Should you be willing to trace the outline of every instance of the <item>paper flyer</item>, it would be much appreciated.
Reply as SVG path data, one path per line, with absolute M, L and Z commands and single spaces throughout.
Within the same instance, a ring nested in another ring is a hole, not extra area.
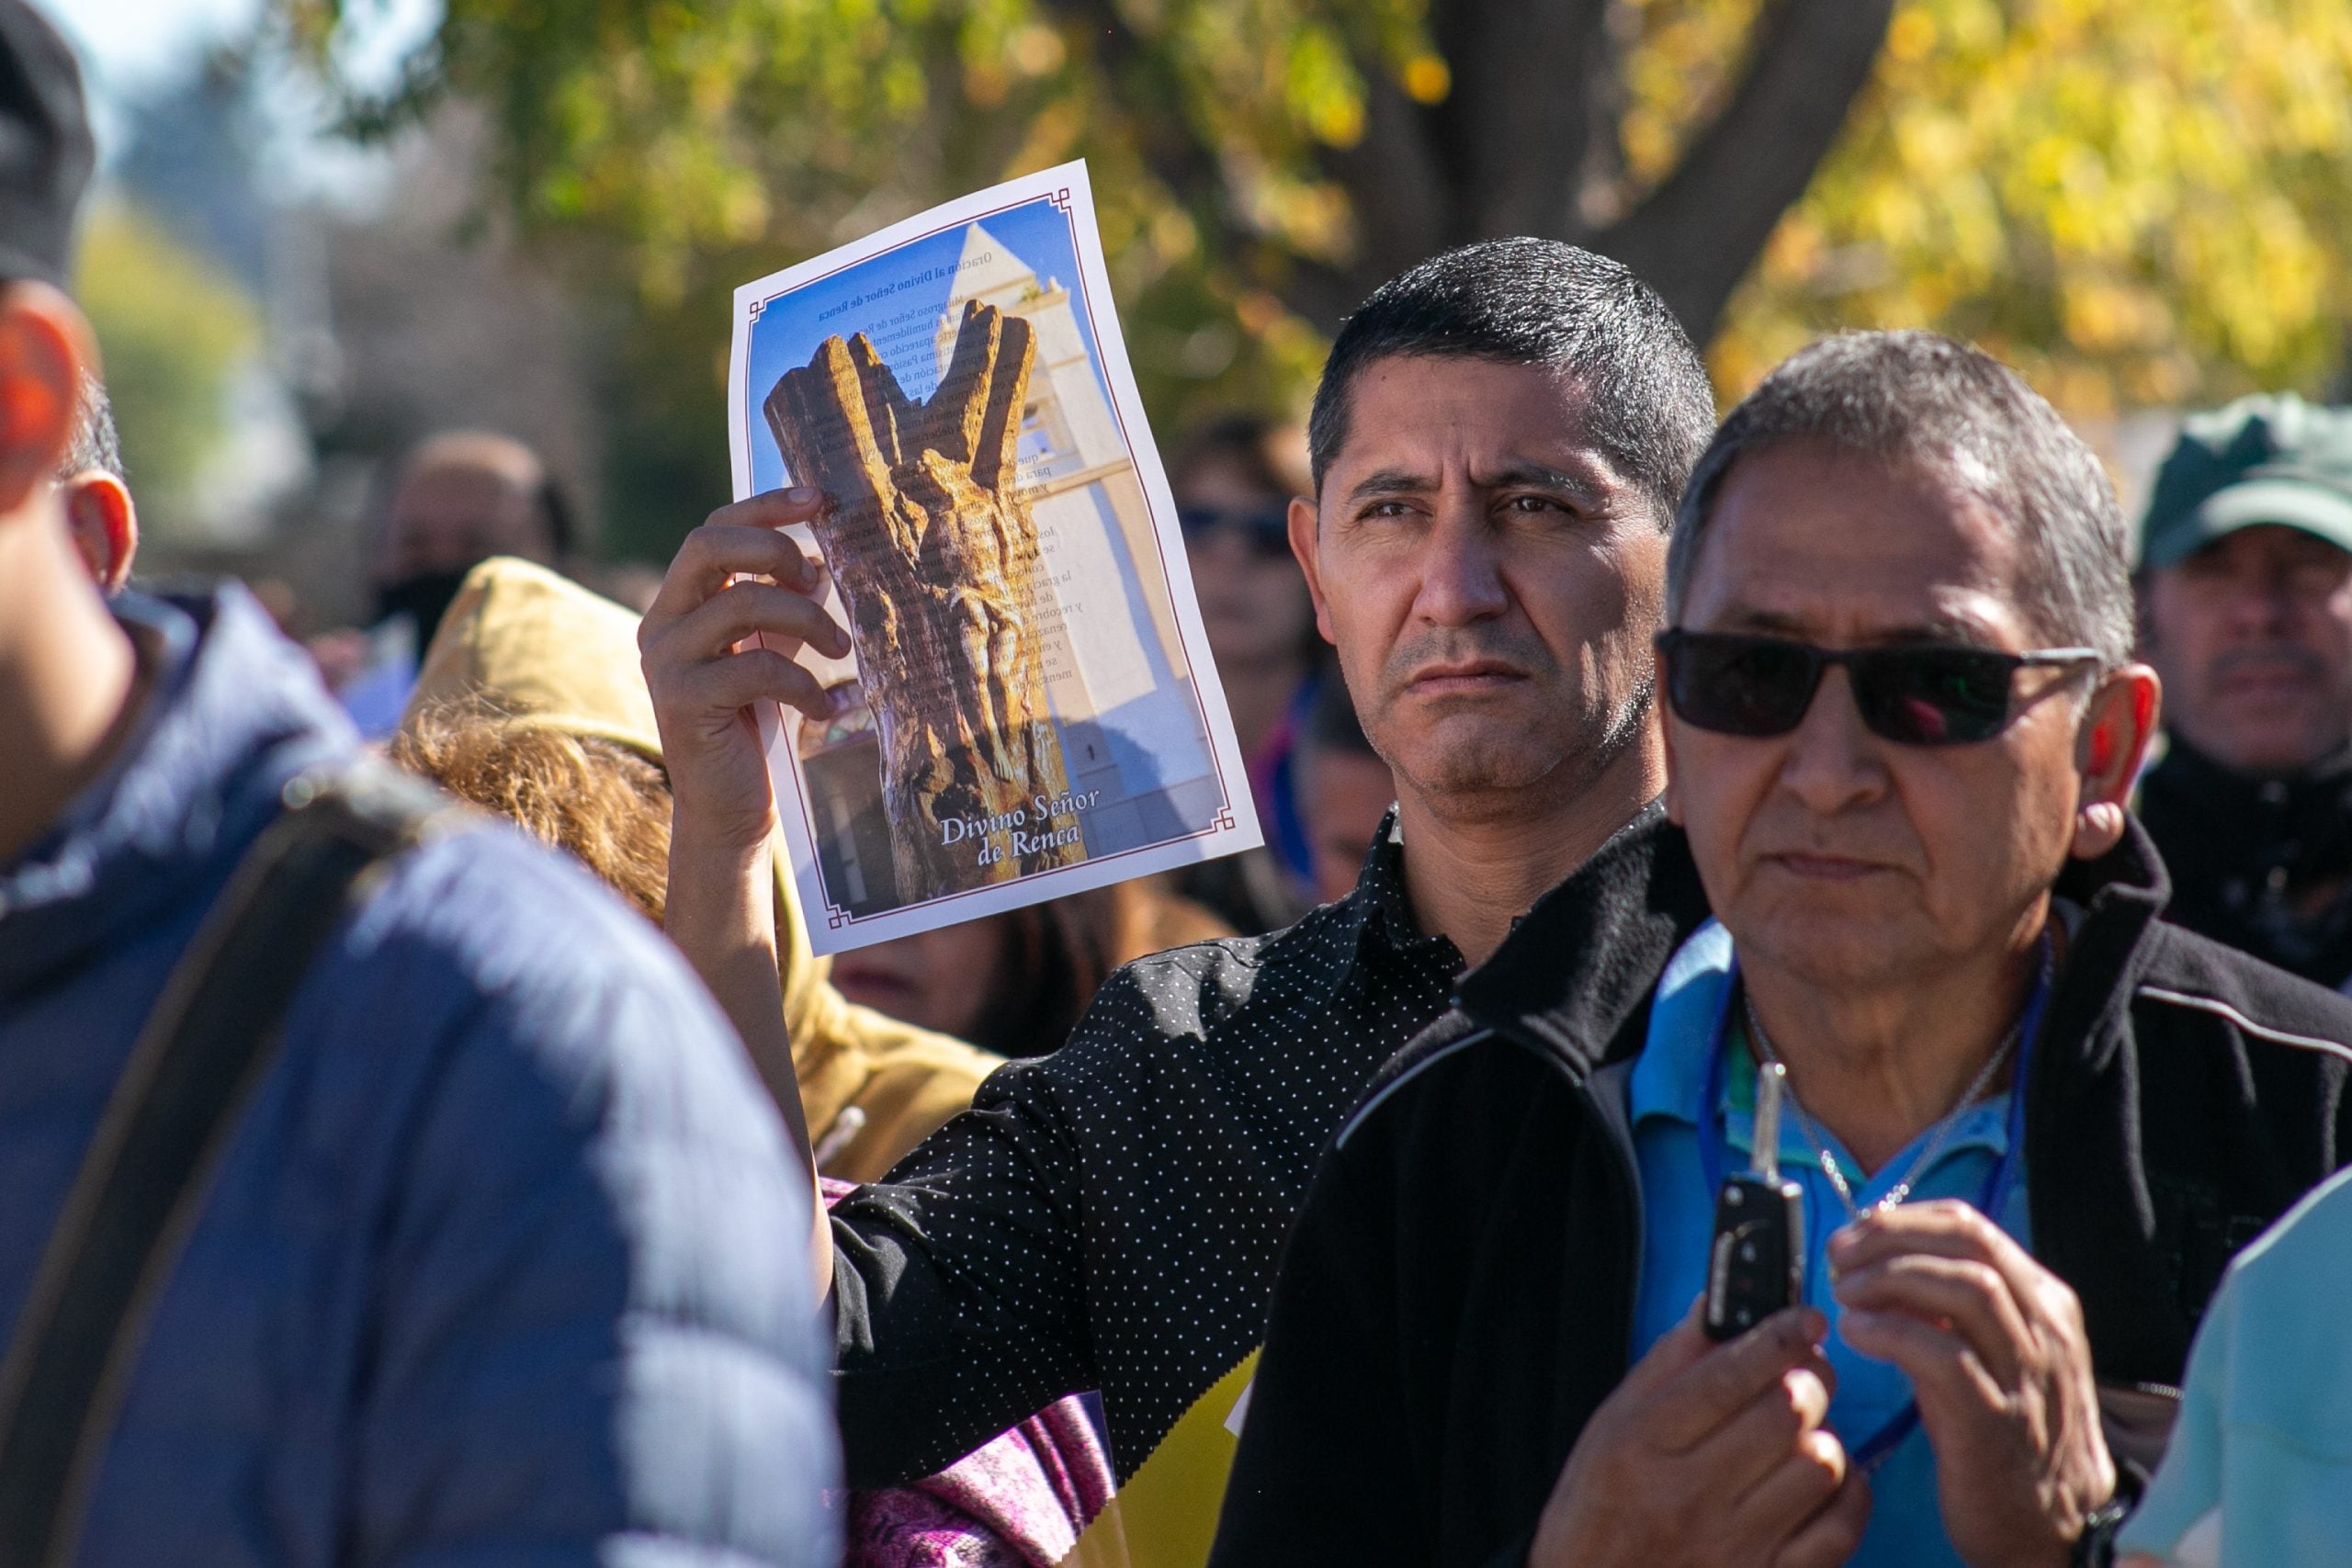
M 822 723 L 772 707 L 762 723 L 785 836 L 816 953 L 839 952 L 1258 846 L 1262 841 L 1238 746 L 1203 632 L 1173 504 L 1147 425 L 1107 284 L 1084 164 L 1072 163 L 967 197 L 736 290 L 732 334 L 729 431 L 736 498 L 795 483 L 820 486 L 830 503 L 805 534 L 830 569 L 829 608 L 853 636 L 847 660 L 798 655 L 833 694 L 835 711 Z

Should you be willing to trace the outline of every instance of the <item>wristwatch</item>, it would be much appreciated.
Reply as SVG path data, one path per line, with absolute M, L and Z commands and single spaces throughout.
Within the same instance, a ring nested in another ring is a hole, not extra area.
M 2068 1556 L 2070 1568 L 2112 1568 L 2116 1559 L 2116 1539 L 2123 1523 L 2139 1499 L 2142 1487 L 2119 1466 L 2118 1488 L 2109 1501 L 2089 1512 Z

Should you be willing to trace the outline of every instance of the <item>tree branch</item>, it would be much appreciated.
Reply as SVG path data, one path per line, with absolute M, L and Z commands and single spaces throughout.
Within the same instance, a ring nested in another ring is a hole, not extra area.
M 1283 290 L 1294 307 L 1328 331 L 1377 285 L 1440 250 L 1480 238 L 1523 233 L 1556 233 L 1561 214 L 1571 209 L 1591 122 L 1579 85 L 1596 51 L 1604 50 L 1607 0 L 1442 0 L 1430 17 L 1430 36 L 1453 78 L 1446 99 L 1433 107 L 1414 103 L 1376 62 L 1366 63 L 1366 132 L 1355 147 L 1326 152 L 1321 164 L 1349 193 L 1358 240 L 1356 253 L 1342 268 L 1301 267 Z
M 1356 248 L 1345 267 L 1303 269 L 1294 288 L 1284 289 L 1295 307 L 1327 333 L 1377 284 L 1453 242 L 1456 229 L 1451 180 L 1433 147 L 1427 110 L 1414 102 L 1377 66 L 1366 70 L 1365 131 L 1355 146 L 1326 152 L 1322 162 L 1329 175 L 1346 187 L 1354 218 Z
M 1891 19 L 1894 0 L 1775 0 L 1759 17 L 1751 63 L 1724 110 L 1697 138 L 1676 170 L 1653 194 L 1591 243 L 1634 269 L 1662 295 L 1697 343 L 1711 339 L 1725 304 L 1784 212 L 1798 200 L 1839 133 L 1852 102 L 1867 84 Z
M 1115 0 L 1046 0 L 1050 10 L 1088 36 L 1103 72 L 1117 91 L 1143 95 L 1130 102 L 1160 104 L 1160 112 L 1139 112 L 1127 117 L 1146 164 L 1182 203 L 1214 218 L 1220 226 L 1231 222 L 1232 207 L 1216 151 L 1194 133 L 1182 103 L 1179 84 L 1153 68 L 1153 45 L 1132 28 Z
M 1523 234 L 1555 234 L 1584 168 L 1589 129 L 1583 86 L 1589 61 L 1605 49 L 1606 0 L 1446 0 L 1433 10 L 1430 29 L 1453 73 L 1452 92 L 1430 112 L 1440 159 L 1455 183 L 1456 218 L 1449 242 Z

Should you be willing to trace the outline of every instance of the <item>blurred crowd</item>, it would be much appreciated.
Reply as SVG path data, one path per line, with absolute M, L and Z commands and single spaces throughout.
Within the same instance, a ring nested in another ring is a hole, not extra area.
M 1670 312 L 1623 266 L 1554 242 L 1489 241 L 1429 258 L 1366 299 L 1338 337 L 1306 428 L 1235 414 L 1171 442 L 1169 473 L 1204 629 L 1248 770 L 1264 848 L 819 959 L 811 951 L 749 705 L 826 698 L 748 634 L 830 640 L 814 558 L 791 535 L 825 500 L 783 491 L 718 508 L 657 581 L 598 568 L 539 455 L 495 431 L 445 430 L 409 451 L 374 523 L 368 623 L 289 642 L 241 587 L 151 592 L 100 367 L 64 279 L 90 153 L 73 60 L 20 0 L 0 9 L 0 1562 L 979 1564 L 2352 1562 L 2352 1359 L 2331 1314 L 2352 1268 L 2352 411 L 2259 395 L 2188 418 L 2134 521 L 2082 441 L 2009 369 L 1928 333 L 1850 334 L 1801 351 L 1720 423 L 1703 367 Z

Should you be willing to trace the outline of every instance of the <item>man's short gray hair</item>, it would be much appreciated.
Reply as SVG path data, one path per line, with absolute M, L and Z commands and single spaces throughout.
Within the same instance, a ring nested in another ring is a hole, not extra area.
M 2096 649 L 2108 669 L 2131 659 L 2134 631 L 2127 525 L 2111 483 L 2090 447 L 2014 371 L 1973 347 L 1931 333 L 1908 332 L 1845 333 L 1811 344 L 1778 367 L 1725 420 L 1692 470 L 1668 551 L 1668 621 L 1678 625 L 1716 495 L 1738 459 L 1749 454 L 1803 443 L 1891 464 L 1913 465 L 1984 502 L 2007 522 L 2019 546 L 2018 606 L 2042 638 Z
M 73 436 L 59 463 L 55 477 L 62 484 L 93 469 L 104 471 L 119 480 L 127 480 L 120 454 L 118 432 L 112 415 L 110 400 L 103 383 L 93 372 L 83 371 L 77 393 Z

